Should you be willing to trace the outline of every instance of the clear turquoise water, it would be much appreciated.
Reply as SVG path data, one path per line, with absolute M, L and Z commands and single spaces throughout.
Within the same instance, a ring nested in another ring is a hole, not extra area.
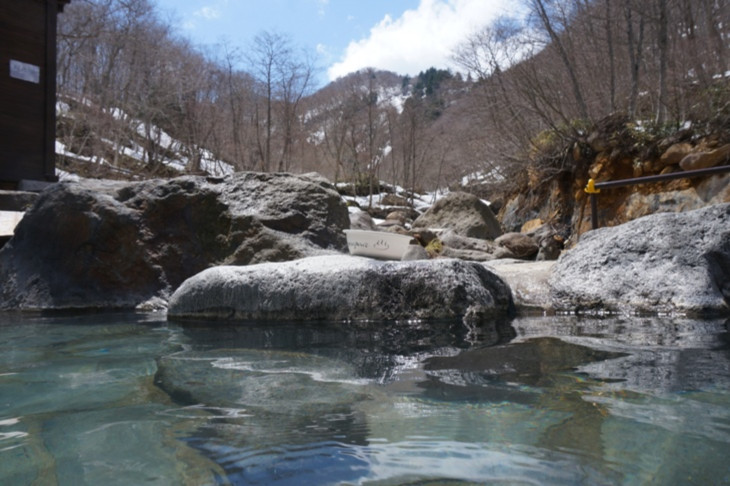
M 727 322 L 674 319 L 579 319 L 575 317 L 533 317 L 468 329 L 454 323 L 400 323 L 226 326 L 212 323 L 169 324 L 163 315 L 112 314 L 56 317 L 0 315 L 0 484 L 16 485 L 397 484 L 730 484 L 730 341 Z

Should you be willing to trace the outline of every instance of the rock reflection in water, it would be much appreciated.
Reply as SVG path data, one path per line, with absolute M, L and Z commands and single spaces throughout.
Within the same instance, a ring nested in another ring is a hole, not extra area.
M 391 399 L 377 385 L 393 381 L 411 357 L 453 354 L 476 343 L 490 345 L 509 340 L 515 335 L 509 324 L 495 322 L 480 328 L 466 328 L 461 322 L 430 322 L 347 324 L 335 323 L 260 325 L 217 326 L 185 324 L 183 331 L 189 344 L 187 351 L 159 358 L 155 383 L 181 405 L 238 410 L 237 416 L 217 417 L 199 428 L 185 440 L 188 444 L 200 450 L 225 469 L 228 479 L 234 483 L 268 483 L 287 484 L 289 474 L 293 484 L 352 481 L 366 474 L 370 464 L 361 457 L 368 448 L 372 436 L 368 414 L 373 408 L 365 403 L 388 403 Z
M 678 319 L 532 317 L 470 329 L 459 323 L 424 323 L 312 324 L 220 327 L 218 323 L 181 327 L 151 316 L 116 315 L 56 318 L 0 317 L 0 456 L 0 484 L 330 484 L 518 483 L 523 484 L 724 484 L 730 476 L 726 454 L 730 447 L 730 360 L 727 322 Z
M 680 318 L 638 318 L 614 317 L 599 319 L 560 316 L 517 319 L 512 323 L 518 336 L 515 342 L 542 336 L 556 336 L 565 341 L 577 344 L 583 344 L 598 349 L 627 354 L 622 359 L 598 362 L 581 368 L 584 372 L 615 384 L 607 388 L 643 392 L 661 393 L 700 390 L 710 387 L 730 389 L 730 320 L 699 320 Z
M 509 321 L 494 321 L 478 327 L 469 328 L 459 321 L 412 322 L 330 323 L 290 323 L 266 324 L 248 323 L 241 325 L 216 325 L 211 328 L 209 322 L 192 323 L 185 321 L 184 332 L 197 349 L 236 348 L 305 351 L 310 354 L 341 361 L 352 366 L 357 377 L 389 382 L 407 357 L 413 356 L 450 354 L 475 346 L 490 346 L 510 341 L 516 335 Z
M 235 484 L 365 483 L 371 480 L 391 484 L 435 478 L 471 481 L 487 478 L 559 484 L 569 483 L 642 484 L 658 479 L 671 485 L 707 469 L 710 483 L 725 474 L 717 468 L 730 441 L 728 426 L 728 375 L 727 325 L 722 321 L 555 317 L 530 317 L 470 330 L 459 323 L 292 324 L 226 327 L 184 325 L 187 351 L 159 358 L 156 383 L 182 406 L 236 411 L 230 415 L 214 413 L 183 439 L 225 470 L 227 479 Z M 679 454 L 680 445 L 701 451 L 702 458 L 681 458 L 668 465 L 664 461 Z M 519 458 L 513 465 L 503 462 L 508 457 Z M 534 459 L 534 469 L 524 466 Z
M 584 399 L 583 394 L 597 382 L 584 381 L 571 372 L 590 363 L 603 362 L 624 356 L 623 354 L 593 349 L 585 346 L 568 343 L 556 338 L 543 337 L 517 343 L 465 351 L 456 356 L 431 358 L 426 361 L 425 367 L 431 379 L 421 384 L 427 396 L 452 400 L 489 401 L 530 404 L 536 408 L 555 411 L 565 414 L 563 419 L 543 431 L 538 444 L 558 445 L 562 450 L 579 450 L 601 458 L 601 427 L 606 413 L 601 407 Z

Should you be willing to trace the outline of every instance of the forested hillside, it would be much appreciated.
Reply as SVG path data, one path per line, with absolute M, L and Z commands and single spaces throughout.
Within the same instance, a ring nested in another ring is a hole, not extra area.
M 715 134 L 719 142 L 727 141 L 730 122 L 730 10 L 726 0 L 523 0 L 519 16 L 503 18 L 475 33 L 465 33 L 464 42 L 454 55 L 464 74 L 435 67 L 411 78 L 371 69 L 351 74 L 319 89 L 313 83 L 316 60 L 293 45 L 286 35 L 261 32 L 251 46 L 220 45 L 203 52 L 176 33 L 147 0 L 75 0 L 60 17 L 58 37 L 58 138 L 64 148 L 57 167 L 87 176 L 133 178 L 204 172 L 221 174 L 234 170 L 320 172 L 334 181 L 356 181 L 367 187 L 378 178 L 410 188 L 432 188 L 459 184 L 466 176 L 518 189 L 545 177 L 584 177 L 598 127 L 623 135 L 622 151 L 652 147 L 652 141 L 690 127 L 694 137 Z

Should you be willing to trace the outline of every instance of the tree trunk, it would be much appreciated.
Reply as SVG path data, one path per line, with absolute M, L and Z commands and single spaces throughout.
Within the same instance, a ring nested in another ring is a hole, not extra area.
M 644 27 L 644 14 L 640 10 L 639 30 L 638 39 L 634 31 L 631 0 L 624 0 L 624 8 L 627 25 L 628 49 L 630 63 L 631 83 L 627 112 L 632 119 L 636 114 L 638 100 L 640 65 L 642 56 Z
M 668 37 L 667 14 L 667 0 L 658 0 L 659 13 L 658 38 L 659 60 L 659 97 L 656 121 L 659 125 L 666 123 L 667 113 L 667 74 L 668 52 Z

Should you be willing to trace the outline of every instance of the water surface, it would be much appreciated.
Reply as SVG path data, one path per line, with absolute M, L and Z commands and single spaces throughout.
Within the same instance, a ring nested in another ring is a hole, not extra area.
M 677 319 L 530 317 L 468 329 L 457 323 L 293 324 L 229 326 L 218 323 L 169 323 L 158 314 L 121 314 L 48 317 L 8 314 L 0 316 L 0 484 L 24 485 L 235 484 L 683 484 L 730 484 L 730 351 L 728 322 Z

